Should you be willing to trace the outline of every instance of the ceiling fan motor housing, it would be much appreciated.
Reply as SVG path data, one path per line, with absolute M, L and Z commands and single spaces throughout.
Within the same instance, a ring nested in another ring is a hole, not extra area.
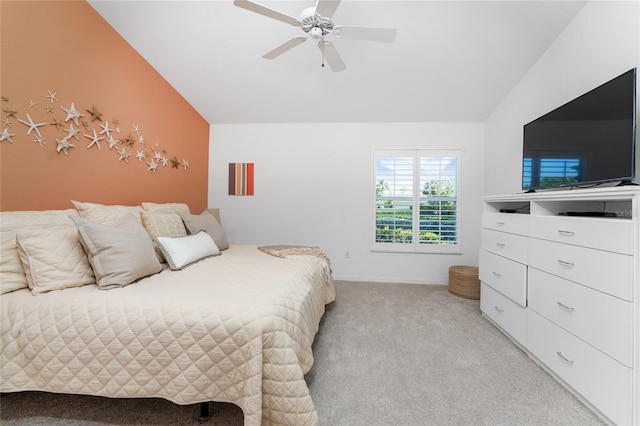
M 304 9 L 299 17 L 300 27 L 314 39 L 319 39 L 333 30 L 334 25 L 331 19 L 323 17 L 315 13 L 315 7 Z

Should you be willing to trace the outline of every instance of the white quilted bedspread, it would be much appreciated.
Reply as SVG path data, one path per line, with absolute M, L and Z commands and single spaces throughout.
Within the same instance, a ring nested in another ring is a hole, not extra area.
M 334 300 L 335 292 L 328 264 L 314 256 L 295 256 L 284 259 L 269 255 L 252 246 L 233 245 L 220 256 L 204 260 L 181 271 L 167 270 L 120 289 L 100 290 L 94 284 L 36 295 L 25 289 L 1 295 L 1 392 L 32 390 L 126 398 L 143 397 L 161 397 L 179 404 L 189 404 L 207 401 L 233 402 L 243 410 L 246 425 L 275 424 L 300 425 L 317 424 L 317 415 L 303 376 L 313 365 L 312 343 L 327 303 Z

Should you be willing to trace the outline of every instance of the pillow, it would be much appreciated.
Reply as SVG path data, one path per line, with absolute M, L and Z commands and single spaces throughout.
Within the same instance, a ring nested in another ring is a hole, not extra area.
M 189 233 L 194 234 L 204 230 L 212 238 L 219 250 L 226 250 L 229 246 L 226 236 L 221 226 L 212 215 L 205 211 L 199 215 L 179 213 L 184 222 Z
M 213 240 L 207 233 L 202 231 L 185 237 L 172 238 L 168 237 L 157 237 L 156 239 L 169 265 L 172 270 L 179 270 L 199 260 L 212 256 L 221 254 Z
M 60 289 L 75 287 L 96 283 L 95 276 L 83 249 L 78 239 L 78 229 L 67 227 L 33 227 L 17 230 L 17 237 L 18 254 L 21 260 L 29 287 L 33 294 L 37 294 Z
M 6 293 L 29 287 L 18 253 L 16 241 L 16 230 L 7 231 L 3 230 L 0 233 L 0 294 Z
M 78 228 L 81 243 L 95 274 L 96 280 L 99 288 L 104 289 L 123 287 L 141 278 L 161 271 L 162 267 L 154 251 L 151 239 L 143 227 L 133 215 L 126 215 L 113 226 L 104 225 L 84 218 L 72 217 Z
M 142 211 L 141 213 L 142 223 L 153 242 L 154 248 L 160 262 L 166 261 L 155 239 L 157 237 L 184 237 L 188 235 L 184 224 L 180 216 L 175 213 L 151 213 Z
M 10 211 L 0 212 L 0 294 L 18 290 L 30 288 L 18 253 L 16 238 L 17 230 L 32 227 L 39 227 L 55 225 L 67 226 L 74 232 L 76 232 L 76 228 L 73 222 L 69 219 L 69 215 L 77 215 L 76 211 L 72 209 L 64 210 L 28 211 Z
M 153 213 L 177 213 L 179 212 L 183 213 L 190 214 L 190 210 L 187 204 L 183 203 L 163 203 L 161 204 L 157 203 L 143 202 L 142 205 L 143 210 Z
M 83 202 L 73 201 L 72 202 L 78 213 L 82 218 L 89 219 L 102 224 L 109 225 L 115 224 L 117 222 L 125 215 L 130 214 L 134 216 L 139 223 L 141 223 L 140 211 L 143 209 L 137 206 L 107 205 Z

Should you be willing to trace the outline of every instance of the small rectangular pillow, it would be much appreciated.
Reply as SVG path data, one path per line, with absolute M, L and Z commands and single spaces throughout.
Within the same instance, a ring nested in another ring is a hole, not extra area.
M 229 246 L 226 236 L 221 226 L 215 218 L 211 214 L 205 211 L 199 215 L 180 213 L 179 214 L 183 220 L 187 229 L 192 235 L 202 231 L 206 232 L 214 241 L 219 250 L 226 250 Z
M 155 253 L 151 239 L 144 228 L 133 215 L 126 215 L 113 226 L 104 225 L 90 220 L 77 217 L 71 217 L 76 224 L 78 228 L 81 243 L 93 269 L 99 288 L 108 289 L 125 286 L 141 278 L 161 271 L 162 267 Z
M 156 240 L 169 265 L 172 270 L 179 270 L 193 263 L 202 259 L 221 254 L 213 239 L 206 233 L 202 231 L 185 237 L 172 238 L 168 237 L 157 237 Z
M 37 294 L 60 289 L 75 287 L 96 283 L 95 277 L 86 255 L 79 241 L 77 229 L 66 227 L 42 227 L 21 229 L 17 231 L 17 241 L 18 251 L 26 276 L 28 284 L 33 294 Z

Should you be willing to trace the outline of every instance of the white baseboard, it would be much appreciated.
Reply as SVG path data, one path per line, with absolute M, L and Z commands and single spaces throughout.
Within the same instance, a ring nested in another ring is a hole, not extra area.
M 412 279 L 404 278 L 384 277 L 374 276 L 376 277 L 366 276 L 356 276 L 334 275 L 334 280 L 343 281 L 366 282 L 390 283 L 403 284 L 410 284 L 433 285 L 448 285 L 448 282 L 444 282 L 436 280 Z

